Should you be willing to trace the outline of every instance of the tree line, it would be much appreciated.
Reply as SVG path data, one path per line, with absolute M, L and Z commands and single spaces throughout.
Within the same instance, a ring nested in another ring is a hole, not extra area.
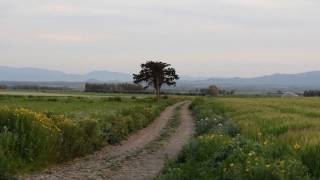
M 304 90 L 304 95 L 305 97 L 309 97 L 320 96 L 320 90 L 306 90 L 305 92 Z
M 9 88 L 5 85 L 0 84 L 0 89 L 6 89 Z
M 50 86 L 46 86 L 32 85 L 19 85 L 9 86 L 0 84 L 0 89 L 5 89 L 22 90 L 29 90 L 42 91 L 46 90 L 65 91 L 69 90 L 68 91 L 72 90 L 71 88 L 67 87 Z
M 144 90 L 143 86 L 139 84 L 125 83 L 105 83 L 101 84 L 95 83 L 86 83 L 85 86 L 85 92 L 91 92 L 110 93 L 135 93 L 144 92 Z

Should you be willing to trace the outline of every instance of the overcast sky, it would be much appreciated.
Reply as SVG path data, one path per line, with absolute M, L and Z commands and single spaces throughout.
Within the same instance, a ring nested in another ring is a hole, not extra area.
M 320 0 L 135 0 L 23 0 L 0 0 L 0 65 L 4 66 L 25 67 L 35 67 L 52 69 L 75 73 L 83 73 L 93 70 L 107 70 L 132 73 L 137 70 L 139 64 L 147 60 L 161 60 L 172 64 L 180 74 L 184 74 L 196 76 L 216 76 L 220 77 L 241 76 L 254 76 L 275 73 L 292 73 L 316 70 L 320 70 Z

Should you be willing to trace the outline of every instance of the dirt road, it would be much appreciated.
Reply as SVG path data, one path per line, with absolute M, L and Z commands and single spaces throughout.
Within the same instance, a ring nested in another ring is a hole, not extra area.
M 117 146 L 108 146 L 101 150 L 91 155 L 71 161 L 62 165 L 58 165 L 42 172 L 28 176 L 20 177 L 19 179 L 47 179 L 51 180 L 70 179 L 84 180 L 91 179 L 121 179 L 125 180 L 132 179 L 151 179 L 159 174 L 164 165 L 166 158 L 174 159 L 191 137 L 193 133 L 193 122 L 191 114 L 188 108 L 191 102 L 181 102 L 169 107 L 147 127 L 130 136 L 127 140 L 121 142 L 121 144 Z

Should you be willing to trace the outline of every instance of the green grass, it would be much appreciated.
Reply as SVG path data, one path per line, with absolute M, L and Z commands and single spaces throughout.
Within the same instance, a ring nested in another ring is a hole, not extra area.
M 196 136 L 184 150 L 179 157 L 177 161 L 169 163 L 165 169 L 164 173 L 160 179 L 269 179 L 320 179 L 320 140 L 319 136 L 320 124 L 320 98 L 300 98 L 209 98 L 197 99 L 192 106 L 196 121 Z
M 215 100 L 226 108 L 225 115 L 232 118 L 236 122 L 239 124 L 242 130 L 242 134 L 247 137 L 253 139 L 259 139 L 259 132 L 263 136 L 271 138 L 278 142 L 293 145 L 298 144 L 303 146 L 306 145 L 315 145 L 320 143 L 320 98 L 223 98 Z
M 157 117 L 164 108 L 176 101 L 174 98 L 162 99 L 158 102 L 151 98 L 137 98 L 109 97 L 85 97 L 63 96 L 24 96 L 2 95 L 0 98 L 0 179 L 7 178 L 14 174 L 28 172 L 38 170 L 51 164 L 66 161 L 76 157 L 91 153 L 107 144 L 115 144 L 126 138 L 129 134 L 144 127 Z
M 75 120 L 89 119 L 98 119 L 108 114 L 108 115 L 116 113 L 117 111 L 135 106 L 158 106 L 152 99 L 140 98 L 139 99 L 123 98 L 102 97 L 98 98 L 82 97 L 64 97 L 56 96 L 52 97 L 42 96 L 12 96 L 4 95 L 0 97 L 0 106 L 6 106 L 14 108 L 23 107 L 38 112 L 42 112 L 48 114 L 55 114 L 64 115 Z
M 43 91 L 25 90 L 0 90 L 0 95 L 4 95 L 21 96 L 29 96 L 27 95 L 36 96 L 55 96 L 62 97 L 66 96 L 77 97 L 87 97 L 92 98 L 109 97 L 113 97 L 117 96 L 121 97 L 125 97 L 129 98 L 133 96 L 140 98 L 151 97 L 154 95 L 150 94 L 144 94 L 124 93 L 96 93 L 92 92 L 72 91 Z

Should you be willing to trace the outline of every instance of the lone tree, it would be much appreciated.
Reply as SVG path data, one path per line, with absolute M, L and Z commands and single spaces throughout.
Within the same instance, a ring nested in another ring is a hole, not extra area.
M 212 96 L 216 97 L 219 96 L 219 89 L 216 85 L 213 85 L 209 86 L 209 95 Z
M 137 74 L 133 74 L 134 83 L 138 84 L 143 82 L 146 84 L 145 88 L 147 88 L 151 86 L 155 89 L 158 100 L 160 97 L 160 90 L 163 84 L 165 84 L 169 86 L 176 85 L 176 80 L 180 79 L 179 78 L 179 77 L 176 73 L 175 69 L 171 67 L 171 65 L 166 63 L 160 62 L 151 61 L 147 61 L 145 64 L 141 64 L 141 71 Z

